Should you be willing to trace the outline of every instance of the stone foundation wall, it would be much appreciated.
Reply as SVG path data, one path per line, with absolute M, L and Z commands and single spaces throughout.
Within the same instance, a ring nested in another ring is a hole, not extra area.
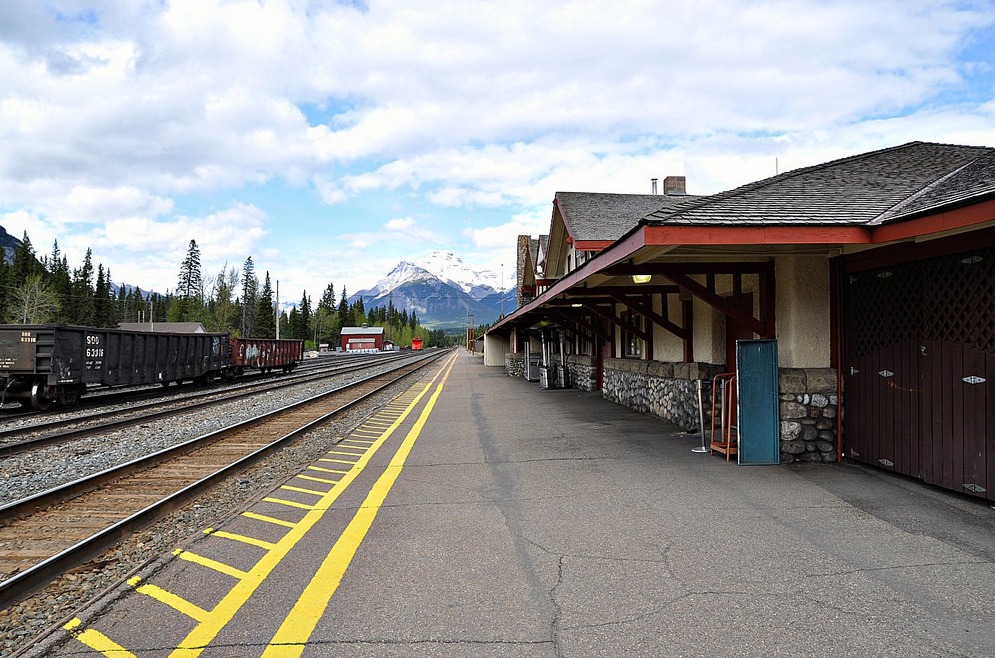
M 711 397 L 711 378 L 722 371 L 722 366 L 699 363 L 675 363 L 622 359 L 610 359 L 605 362 L 603 397 L 640 412 L 653 414 L 672 422 L 685 430 L 698 430 L 700 425 L 697 393 L 698 379 L 703 381 L 703 397 L 707 414 Z
M 569 383 L 570 387 L 590 392 L 596 390 L 596 358 L 593 356 L 575 355 L 567 355 L 567 369 L 569 373 Z
M 524 370 L 525 358 L 523 353 L 507 353 L 505 356 L 505 368 L 508 376 L 521 378 L 524 377 Z
M 836 371 L 830 368 L 813 369 L 781 369 L 779 374 L 781 435 L 781 463 L 788 463 L 800 461 L 833 463 L 837 461 L 837 418 L 838 414 L 837 377 Z

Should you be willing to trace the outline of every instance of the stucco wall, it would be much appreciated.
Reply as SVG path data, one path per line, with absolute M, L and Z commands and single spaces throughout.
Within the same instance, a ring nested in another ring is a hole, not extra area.
M 824 256 L 786 256 L 777 258 L 775 262 L 776 280 L 776 310 L 779 365 L 783 368 L 823 368 L 830 366 L 831 336 L 830 309 L 830 279 L 828 259 Z
M 652 323 L 654 343 L 653 355 L 655 360 L 669 362 L 678 362 L 683 360 L 683 342 L 680 338 L 663 328 Z M 681 303 L 677 295 L 668 295 L 667 298 L 670 302 L 668 307 L 669 317 L 675 324 L 681 325 Z M 655 312 L 664 315 L 662 308 L 663 296 L 655 296 L 653 306 Z
M 505 356 L 510 350 L 510 341 L 504 337 L 492 334 L 484 334 L 484 366 L 505 366 Z

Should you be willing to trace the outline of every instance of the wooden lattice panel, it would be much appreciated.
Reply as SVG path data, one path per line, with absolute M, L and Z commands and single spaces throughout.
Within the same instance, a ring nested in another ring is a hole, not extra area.
M 959 344 L 995 354 L 995 249 L 989 248 L 970 252 L 848 274 L 844 284 L 846 299 L 846 340 L 848 360 L 853 361 L 876 350 L 908 340 L 937 340 Z

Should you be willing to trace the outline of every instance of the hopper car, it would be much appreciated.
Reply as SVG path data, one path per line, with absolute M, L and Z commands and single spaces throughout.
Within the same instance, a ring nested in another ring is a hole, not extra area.
M 187 333 L 148 332 L 51 324 L 38 325 L 0 325 L 0 403 L 13 401 L 44 411 L 54 403 L 69 406 L 76 404 L 89 388 L 179 383 L 185 381 L 205 383 L 221 378 L 234 380 L 248 369 L 290 372 L 303 358 L 303 340 L 246 339 L 231 336 L 226 333 Z

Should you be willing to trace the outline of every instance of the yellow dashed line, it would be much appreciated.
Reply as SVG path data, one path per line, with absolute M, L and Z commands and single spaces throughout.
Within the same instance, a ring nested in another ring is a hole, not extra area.
M 348 473 L 348 471 L 329 469 L 311 465 L 312 466 L 308 466 L 308 469 L 320 472 L 327 473 L 340 474 L 344 475 Z
M 299 474 L 294 477 L 301 479 L 311 481 L 318 482 L 331 485 L 338 483 L 338 480 L 332 480 L 321 478 L 314 477 L 301 474 Z
M 285 490 L 315 495 L 319 496 L 323 496 L 329 492 L 325 491 L 320 491 L 287 485 L 282 485 L 279 489 Z
M 74 634 L 74 637 L 86 646 L 110 658 L 137 658 L 137 656 L 111 640 L 101 633 L 92 629 L 87 629 L 76 634 L 75 629 L 81 625 L 82 620 L 75 618 L 63 626 L 64 629 Z
M 271 640 L 261 658 L 299 658 L 359 547 L 373 523 L 379 510 L 398 477 L 447 380 L 456 358 L 449 360 L 449 368 L 412 428 L 405 438 L 383 473 L 377 480 L 347 527 L 340 536 L 306 588 Z
M 274 543 L 247 536 L 223 531 L 217 531 L 210 533 L 212 537 L 224 538 L 242 543 L 259 547 L 268 550 L 273 549 L 276 545 Z
M 298 523 L 284 520 L 252 512 L 242 512 L 241 516 L 247 518 L 261 521 L 290 528 L 295 528 Z
M 336 463 L 355 465 L 358 462 L 354 462 L 345 460 L 330 458 L 322 458 L 317 461 L 323 462 Z
M 212 610 L 206 611 L 180 597 L 154 585 L 140 585 L 136 590 L 166 604 L 196 620 L 197 624 L 170 654 L 170 658 L 196 658 L 204 651 L 290 551 L 324 515 L 338 497 L 359 475 L 375 453 L 408 416 L 422 398 L 429 391 L 445 370 L 445 365 L 417 394 L 407 393 L 403 398 L 411 400 L 389 429 L 379 435 L 367 451 L 355 462 L 323 458 L 318 461 L 348 464 L 353 467 L 348 471 L 335 471 L 315 466 L 308 466 L 312 470 L 345 475 L 316 505 L 311 506 L 271 497 L 265 497 L 262 501 L 308 510 L 299 522 L 292 522 L 253 512 L 243 512 L 243 517 L 286 527 L 290 529 L 275 545 L 228 533 L 216 532 L 217 536 L 245 542 L 266 548 L 273 546 L 229 591 Z M 74 631 L 82 622 L 75 620 L 65 626 L 85 645 L 114 658 L 135 658 L 132 654 L 95 630 Z M 128 581 L 135 587 L 141 579 L 136 577 Z M 448 362 L 451 370 L 454 357 Z M 378 485 L 384 478 L 385 474 L 378 481 Z
M 202 608 L 173 593 L 163 589 L 155 585 L 145 584 L 135 588 L 137 592 L 148 596 L 158 601 L 199 622 L 204 620 L 207 616 L 208 612 Z
M 310 510 L 314 509 L 314 506 L 276 498 L 266 497 L 262 499 L 265 502 L 280 504 L 301 509 Z
M 187 551 L 179 551 L 173 553 L 178 557 L 183 560 L 208 568 L 212 570 L 237 579 L 243 579 L 247 573 L 224 563 Z

